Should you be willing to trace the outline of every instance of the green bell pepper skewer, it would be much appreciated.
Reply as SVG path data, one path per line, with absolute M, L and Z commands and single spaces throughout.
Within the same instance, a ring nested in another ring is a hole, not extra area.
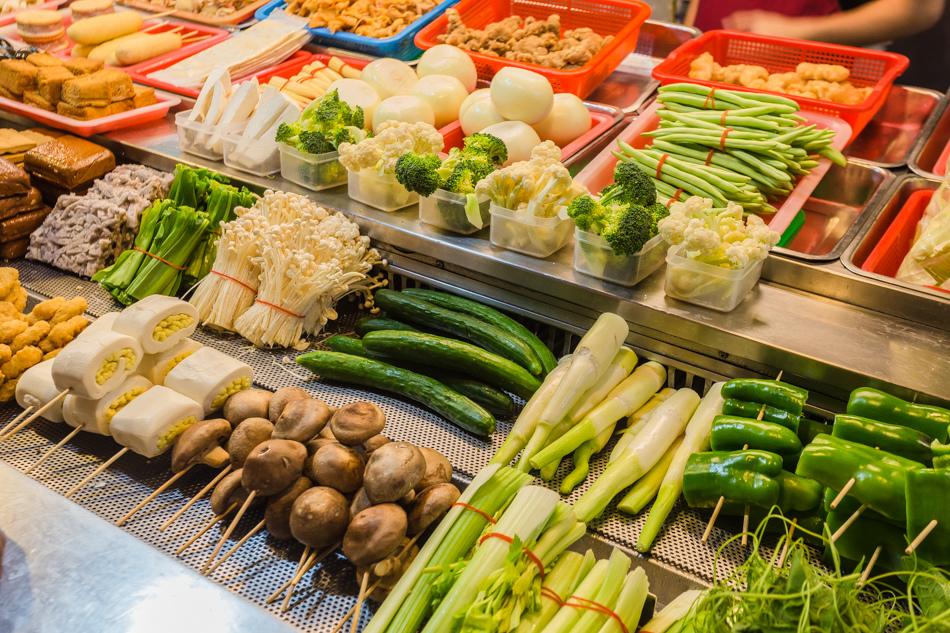
M 808 512 L 821 506 L 824 489 L 820 482 L 800 476 L 783 469 L 776 478 L 780 486 L 780 490 L 777 504 L 784 514 L 792 512 Z
M 799 421 L 798 435 L 804 447 L 810 444 L 818 437 L 823 434 L 831 436 L 832 430 L 832 425 L 803 417 Z
M 864 514 L 853 521 L 850 527 L 843 532 L 833 544 L 841 557 L 856 561 L 864 560 L 865 565 L 879 545 L 883 548 L 876 564 L 889 569 L 899 570 L 903 568 L 902 559 L 906 545 L 905 536 L 902 529 L 888 523 L 878 521 Z M 833 535 L 852 515 L 839 508 L 827 514 L 827 523 L 829 530 Z
M 933 463 L 933 467 L 937 469 L 950 469 L 950 444 L 943 444 L 938 440 L 932 440 L 931 449 L 934 455 Z
M 723 387 L 723 397 L 770 405 L 788 411 L 793 414 L 800 415 L 809 393 L 805 390 L 776 380 L 752 379 L 734 379 L 727 382 Z
M 910 428 L 851 415 L 838 415 L 835 419 L 832 435 L 838 438 L 886 451 L 929 466 L 932 462 L 934 454 L 931 448 L 931 437 Z
M 733 452 L 713 452 L 695 453 L 688 458 L 683 477 L 683 492 L 688 504 L 692 507 L 712 508 L 718 504 L 720 497 L 724 497 L 733 505 L 750 505 L 768 508 L 777 502 L 781 487 L 776 478 L 782 470 L 782 461 L 779 456 L 765 451 L 746 450 Z
M 798 434 L 801 417 L 769 405 L 762 409 L 762 405 L 730 398 L 725 401 L 723 407 L 723 415 L 732 416 L 750 419 L 756 419 L 762 411 L 762 421 L 773 422 L 781 425 Z
M 746 446 L 751 449 L 771 452 L 782 456 L 798 454 L 802 449 L 802 443 L 793 431 L 775 422 L 768 422 L 729 416 L 719 415 L 714 419 L 711 432 L 711 448 L 715 451 L 728 451 L 741 450 Z
M 870 388 L 857 388 L 851 394 L 847 407 L 847 413 L 883 422 L 909 427 L 924 433 L 934 439 L 946 442 L 950 428 L 950 410 L 934 406 L 911 403 L 881 391 Z
M 917 555 L 935 565 L 941 566 L 950 564 L 950 506 L 947 501 L 950 497 L 950 470 L 920 469 L 907 471 L 905 494 L 906 498 L 907 540 L 913 542 L 934 520 L 936 524 L 929 533 L 915 548 Z

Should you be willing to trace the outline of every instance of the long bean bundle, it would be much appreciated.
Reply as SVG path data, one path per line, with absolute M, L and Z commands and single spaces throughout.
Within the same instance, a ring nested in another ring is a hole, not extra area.
M 658 129 L 642 134 L 653 139 L 652 145 L 639 150 L 622 141 L 618 142 L 620 151 L 613 154 L 620 160 L 635 163 L 655 178 L 660 201 L 682 200 L 695 196 L 712 199 L 716 207 L 726 207 L 729 201 L 741 204 L 746 211 L 770 213 L 775 211 L 772 202 L 791 193 L 798 177 L 806 175 L 818 164 L 818 158 L 824 157 L 840 165 L 847 164 L 844 156 L 831 145 L 835 131 L 802 124 L 806 120 L 797 114 L 799 107 L 794 101 L 779 96 L 715 89 L 692 84 L 675 84 L 660 88 L 658 100 L 662 107 L 656 111 L 661 120 Z

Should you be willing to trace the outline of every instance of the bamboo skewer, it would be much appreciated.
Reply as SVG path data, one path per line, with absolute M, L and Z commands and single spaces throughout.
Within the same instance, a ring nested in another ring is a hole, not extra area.
M 282 612 L 289 610 L 289 605 L 290 599 L 295 590 L 296 586 L 307 572 L 336 550 L 342 543 L 337 543 L 327 548 L 323 553 L 318 555 L 314 551 L 311 555 L 300 572 L 292 580 L 289 586 L 288 592 L 282 607 Z
M 847 495 L 850 490 L 856 482 L 855 478 L 853 477 L 849 479 L 849 480 L 831 503 L 830 506 L 832 510 L 837 508 L 840 503 Z
M 217 476 L 192 498 L 165 523 L 159 527 L 159 531 L 164 531 L 186 511 L 224 478 L 231 469 L 230 463 Z
M 833 544 L 861 515 L 867 508 L 863 503 L 838 529 L 830 538 Z
M 797 518 L 794 518 L 790 526 L 780 557 L 779 563 L 779 567 L 783 567 L 785 562 L 790 544 L 792 540 L 792 536 L 797 525 Z
M 882 545 L 878 545 L 875 549 L 867 565 L 863 571 L 858 582 L 855 586 L 859 587 L 863 586 L 867 581 L 873 568 L 875 565 L 882 551 Z
M 185 551 L 197 540 L 216 524 L 225 518 L 237 505 L 236 501 L 230 505 L 223 514 L 213 516 L 199 532 L 190 539 L 176 551 L 176 556 L 180 556 Z
M 64 497 L 69 498 L 75 493 L 103 471 L 109 466 L 130 450 L 128 447 L 124 447 L 112 457 L 101 465 L 69 491 Z
M 914 552 L 928 535 L 937 527 L 938 523 L 937 519 L 933 519 L 914 539 L 905 550 L 906 555 Z
M 166 17 L 169 17 L 177 12 L 176 8 L 171 10 L 166 11 L 150 16 L 152 17 L 145 18 L 145 21 L 149 21 Z
M 261 521 L 220 558 L 203 574 L 210 576 L 217 568 L 252 537 L 263 529 L 266 523 L 265 519 Z
M 288 581 L 275 592 L 268 597 L 265 601 L 268 605 L 269 604 L 276 600 L 291 584 L 293 577 L 295 577 L 300 569 L 302 569 L 310 553 L 311 548 L 308 544 L 304 549 L 294 574 L 289 581 Z
M 6 433 L 9 429 L 13 427 L 33 410 L 34 406 L 30 405 L 14 418 L 11 422 L 4 426 L 2 430 L 0 430 L 0 438 L 3 438 Z
M 256 490 L 250 492 L 250 493 L 230 524 L 203 567 L 201 568 L 200 573 L 204 573 L 207 568 L 213 561 L 222 548 L 224 544 L 230 536 L 238 523 L 252 502 L 256 495 Z
M 181 471 L 176 473 L 143 500 L 125 515 L 116 522 L 115 526 L 121 526 L 127 522 L 132 516 L 169 487 L 176 481 L 190 470 L 196 464 L 191 464 Z
M 48 459 L 51 455 L 79 433 L 85 426 L 80 426 L 75 428 L 57 444 L 46 452 L 40 459 L 23 472 L 24 474 L 28 474 Z
M 24 428 L 40 416 L 47 410 L 64 398 L 71 392 L 67 389 L 58 394 L 48 402 L 33 413 L 16 427 L 4 436 L 0 438 L 0 442 L 6 441 L 23 428 Z
M 357 602 L 355 606 L 355 611 L 351 628 L 351 633 L 356 633 L 358 626 L 363 604 L 366 597 L 369 574 L 369 571 L 365 571 L 361 583 L 360 590 Z
M 213 37 L 209 34 L 208 34 L 188 39 L 182 39 L 182 44 L 189 44 L 204 40 Z

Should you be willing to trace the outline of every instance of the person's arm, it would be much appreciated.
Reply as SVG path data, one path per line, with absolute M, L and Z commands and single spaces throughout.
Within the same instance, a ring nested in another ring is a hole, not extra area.
M 742 11 L 733 13 L 722 21 L 725 28 L 763 34 L 857 46 L 869 45 L 916 34 L 933 26 L 941 18 L 946 0 L 873 0 L 857 8 L 825 16 L 791 17 L 764 11 Z

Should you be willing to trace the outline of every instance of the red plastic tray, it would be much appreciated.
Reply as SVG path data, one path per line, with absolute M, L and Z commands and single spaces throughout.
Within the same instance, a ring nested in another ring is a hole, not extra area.
M 157 80 L 149 78 L 148 74 L 161 70 L 168 67 L 190 55 L 186 54 L 167 58 L 161 61 L 149 61 L 140 66 L 136 70 L 129 73 L 133 80 L 138 83 L 151 86 L 162 90 L 195 98 L 199 95 L 199 90 L 180 87 Z M 254 74 L 232 79 L 233 83 L 238 83 L 242 80 L 249 79 L 255 76 L 259 78 L 264 76 L 268 78 L 282 73 L 291 68 L 296 68 L 295 72 L 307 64 L 313 55 L 307 51 L 299 50 L 286 60 L 277 65 Z
M 611 128 L 616 122 L 615 118 L 602 112 L 591 111 L 592 126 L 589 131 L 576 139 L 571 143 L 562 148 L 562 161 L 566 160 L 584 148 Z M 439 129 L 440 134 L 444 137 L 445 145 L 444 152 L 454 147 L 462 148 L 464 136 L 459 122 L 457 121 Z
M 773 94 L 769 91 L 754 89 L 718 82 L 689 78 L 690 62 L 706 51 L 721 65 L 746 64 L 764 66 L 770 73 L 794 71 L 797 65 L 802 62 L 843 65 L 851 71 L 850 81 L 857 87 L 873 86 L 872 92 L 863 103 L 855 105 L 838 104 L 827 101 L 785 94 L 781 95 L 797 102 L 803 110 L 825 113 L 845 120 L 852 127 L 852 138 L 857 137 L 883 105 L 893 82 L 908 67 L 909 59 L 899 54 L 822 43 L 723 30 L 713 30 L 681 45 L 653 70 L 653 76 L 664 85 L 681 82 L 694 83 L 712 87 Z
M 182 102 L 179 98 L 156 93 L 157 103 L 130 111 L 87 121 L 81 121 L 0 96 L 0 107 L 4 110 L 25 116 L 54 128 L 64 130 L 84 137 L 130 127 L 165 117 L 170 108 Z
M 503 67 L 512 66 L 531 70 L 548 78 L 556 92 L 572 93 L 582 98 L 588 96 L 636 48 L 640 27 L 650 15 L 650 5 L 634 0 L 462 0 L 455 7 L 468 28 L 482 29 L 489 24 L 516 15 L 522 18 L 533 17 L 544 21 L 552 14 L 560 15 L 562 30 L 589 27 L 602 36 L 613 35 L 613 39 L 583 67 L 573 70 L 562 70 L 466 51 L 475 63 L 480 79 L 489 80 Z M 437 37 L 446 33 L 448 18 L 443 14 L 415 35 L 415 45 L 427 50 L 438 44 Z
M 15 17 L 18 12 L 28 10 L 32 11 L 41 10 L 55 10 L 60 6 L 66 3 L 69 0 L 53 0 L 44 3 L 28 7 L 19 11 L 16 11 L 0 15 L 0 27 L 11 24 L 15 21 Z

